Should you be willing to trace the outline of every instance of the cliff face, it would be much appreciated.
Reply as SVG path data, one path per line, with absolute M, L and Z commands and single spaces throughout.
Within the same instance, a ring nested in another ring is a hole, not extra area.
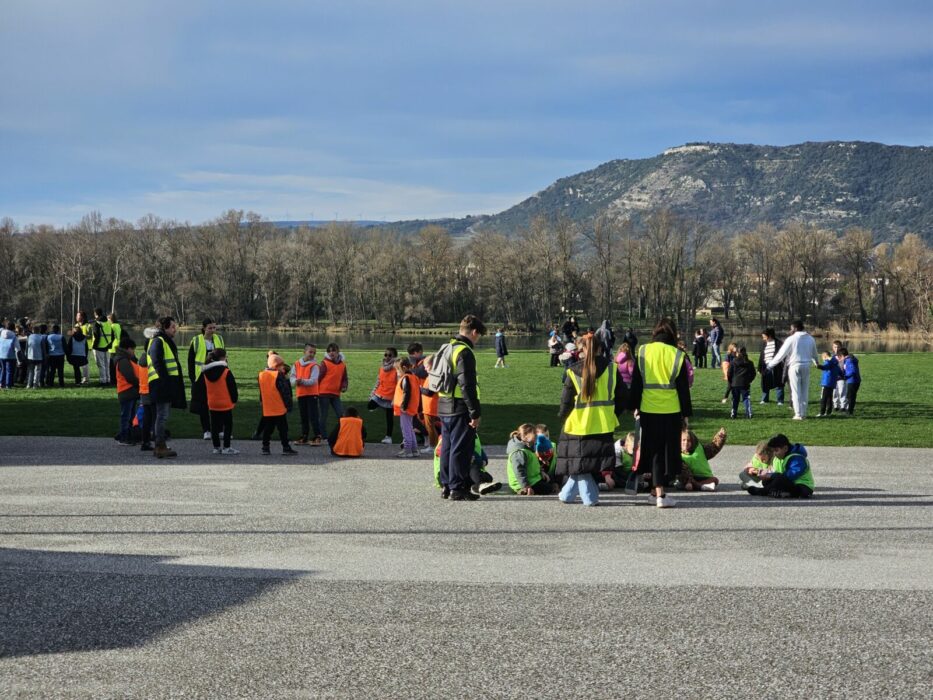
M 508 233 L 527 226 L 534 217 L 562 215 L 582 223 L 605 213 L 622 218 L 637 218 L 651 209 L 666 208 L 730 233 L 752 229 L 763 222 L 780 227 L 796 221 L 838 231 L 857 225 L 873 230 L 879 238 L 896 237 L 907 231 L 919 234 L 928 241 L 933 239 L 933 147 L 908 147 L 859 142 L 828 142 L 779 147 L 726 144 L 687 144 L 648 159 L 611 161 L 591 170 L 561 179 L 549 187 L 498 215 L 476 218 L 466 226 L 451 228 L 469 231 L 492 229 Z

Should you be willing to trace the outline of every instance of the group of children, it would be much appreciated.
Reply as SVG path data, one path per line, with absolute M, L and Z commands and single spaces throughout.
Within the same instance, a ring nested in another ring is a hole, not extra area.
M 835 409 L 840 415 L 854 415 L 857 394 L 860 387 L 861 381 L 858 358 L 854 355 L 850 354 L 847 348 L 838 341 L 834 341 L 832 345 L 832 352 L 824 352 L 821 357 L 823 361 L 819 368 L 822 372 L 821 379 L 821 388 L 820 411 L 817 418 L 829 417 Z

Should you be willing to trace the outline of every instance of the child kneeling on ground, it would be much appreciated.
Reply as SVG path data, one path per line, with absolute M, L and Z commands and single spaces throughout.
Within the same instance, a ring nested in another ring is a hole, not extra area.
M 353 407 L 348 407 L 339 419 L 337 425 L 328 437 L 328 442 L 330 446 L 332 455 L 340 457 L 359 457 L 363 455 L 366 436 L 366 431 L 357 409 Z
M 768 441 L 768 445 L 773 451 L 773 473 L 761 475 L 762 487 L 749 486 L 748 491 L 749 495 L 766 496 L 777 498 L 809 498 L 814 493 L 814 481 L 807 455 L 807 451 L 802 444 L 791 444 L 785 435 L 777 434 Z
M 472 484 L 471 490 L 480 495 L 486 495 L 500 490 L 502 486 L 501 482 L 496 481 L 487 471 L 488 457 L 477 434 L 475 439 L 473 456 L 470 469 Z M 433 449 L 434 453 L 433 465 L 435 486 L 442 490 L 442 497 L 446 500 L 449 496 L 449 491 L 442 486 L 440 479 L 440 458 L 442 446 L 442 438 L 439 438 L 437 444 Z
M 548 471 L 553 464 L 543 465 L 534 449 L 538 435 L 534 425 L 527 423 L 521 425 L 511 433 L 507 448 L 507 471 L 509 485 L 513 492 L 519 495 L 548 495 L 553 493 L 557 490 L 556 485 L 551 481 Z M 551 461 L 555 459 L 551 448 Z
M 681 440 L 681 452 L 682 468 L 680 477 L 681 487 L 688 491 L 715 491 L 720 479 L 714 476 L 708 461 L 716 456 L 725 444 L 726 440 L 726 430 L 721 428 L 707 445 L 700 444 L 696 434 L 689 430 L 682 431 Z

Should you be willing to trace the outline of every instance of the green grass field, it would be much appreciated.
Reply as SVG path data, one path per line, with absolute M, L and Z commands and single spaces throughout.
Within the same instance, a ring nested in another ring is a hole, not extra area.
M 698 370 L 693 390 L 694 416 L 690 424 L 704 440 L 720 426 L 726 426 L 732 444 L 751 444 L 778 431 L 808 445 L 838 445 L 928 447 L 933 419 L 933 393 L 919 386 L 927 381 L 933 368 L 933 353 L 880 353 L 860 355 L 863 383 L 858 397 L 857 416 L 817 419 L 820 372 L 812 370 L 809 418 L 804 422 L 792 421 L 789 394 L 784 407 L 757 404 L 761 393 L 753 386 L 754 418 L 729 420 L 729 406 L 720 403 L 725 387 L 720 370 Z M 505 444 L 511 431 L 522 422 L 549 424 L 553 437 L 561 431 L 556 416 L 561 389 L 561 369 L 548 367 L 548 355 L 539 351 L 517 351 L 509 355 L 507 369 L 494 369 L 495 355 L 491 349 L 481 348 L 478 354 L 483 413 L 480 435 L 486 444 Z M 119 410 L 115 389 L 96 386 L 96 367 L 91 367 L 92 385 L 76 388 L 69 373 L 65 389 L 16 389 L 0 392 L 0 435 L 114 436 L 118 428 Z M 250 435 L 256 424 L 259 412 L 257 374 L 264 365 L 265 352 L 259 349 L 232 349 L 229 362 L 240 388 L 240 402 L 234 412 L 235 434 L 243 439 Z M 381 361 L 382 351 L 351 351 L 346 352 L 350 386 L 344 404 L 356 406 L 364 417 L 370 442 L 383 438 L 384 418 L 381 412 L 366 412 L 366 404 Z M 173 436 L 196 437 L 201 434 L 198 419 L 186 411 L 174 410 L 169 424 Z M 297 407 L 290 416 L 291 435 L 297 437 L 300 424 Z M 632 416 L 625 414 L 619 432 L 631 429 Z M 400 441 L 400 431 L 396 424 L 395 440 Z M 298 356 L 284 355 L 289 363 Z

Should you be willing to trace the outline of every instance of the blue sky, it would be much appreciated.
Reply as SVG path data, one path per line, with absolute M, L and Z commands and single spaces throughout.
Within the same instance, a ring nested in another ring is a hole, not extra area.
M 908 145 L 933 145 L 933 3 L 888 1 L 730 2 L 527 1 L 413 2 L 216 1 L 2 0 L 0 12 L 0 214 L 23 224 L 75 222 L 91 210 L 133 221 L 147 214 L 194 223 L 212 219 L 228 208 L 251 209 L 270 219 L 401 219 L 499 212 L 562 177 L 616 158 L 643 158 L 691 140 L 785 145 L 810 140 L 866 140 Z

